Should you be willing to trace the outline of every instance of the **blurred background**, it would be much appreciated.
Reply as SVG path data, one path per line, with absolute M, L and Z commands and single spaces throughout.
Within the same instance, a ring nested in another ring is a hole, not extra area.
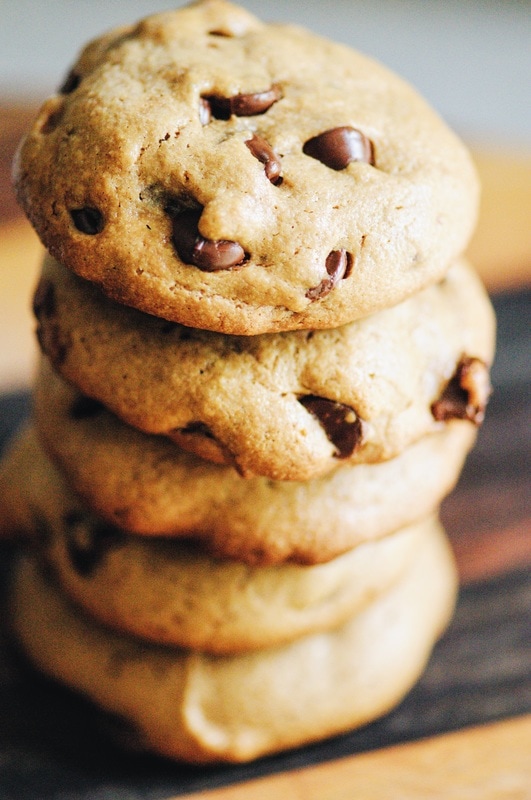
M 347 0 L 245 0 L 247 8 L 264 19 L 294 22 L 350 45 L 374 57 L 410 81 L 472 148 L 484 187 L 480 224 L 469 251 L 492 292 L 529 284 L 531 272 L 531 236 L 529 232 L 529 202 L 531 190 L 531 3 L 526 0 L 478 0 L 471 2 L 452 0 Z M 0 342 L 0 390 L 24 388 L 30 380 L 34 345 L 28 299 L 40 253 L 38 243 L 16 206 L 10 183 L 10 166 L 15 147 L 40 102 L 60 84 L 81 47 L 91 38 L 116 25 L 132 22 L 146 15 L 172 6 L 157 0 L 0 0 L 0 259 Z M 183 0 L 176 0 L 174 6 L 184 5 Z
M 380 0 L 246 0 L 244 5 L 264 19 L 288 21 L 305 25 L 322 34 L 344 42 L 374 56 L 411 81 L 459 132 L 483 144 L 524 146 L 530 144 L 531 128 L 531 3 L 522 0 Z M 85 41 L 112 26 L 132 21 L 147 14 L 184 3 L 166 3 L 156 0 L 1 0 L 0 55 L 0 96 L 17 99 L 22 98 L 37 99 L 51 92 L 61 80 L 67 66 Z

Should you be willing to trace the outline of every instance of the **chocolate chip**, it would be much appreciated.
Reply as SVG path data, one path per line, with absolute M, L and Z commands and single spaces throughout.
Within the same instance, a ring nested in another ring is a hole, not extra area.
M 218 29 L 208 30 L 208 35 L 216 37 L 228 38 L 232 38 L 234 35 L 233 31 Z
M 64 521 L 67 534 L 67 550 L 72 566 L 81 577 L 90 577 L 101 563 L 110 549 L 125 544 L 125 534 L 113 526 L 102 522 L 95 523 L 91 521 L 81 513 L 76 511 L 65 514 Z
M 328 277 L 322 280 L 320 284 L 310 289 L 306 293 L 306 297 L 312 301 L 325 297 L 335 286 L 341 279 L 348 277 L 352 268 L 352 255 L 344 249 L 340 249 L 331 252 L 327 257 L 325 264 Z
M 264 113 L 276 102 L 280 99 L 281 95 L 279 88 L 274 86 L 267 90 L 260 92 L 245 94 L 237 94 L 230 97 L 225 97 L 218 95 L 207 95 L 203 96 L 203 100 L 207 102 L 210 108 L 210 112 L 215 119 L 222 120 L 228 120 L 233 115 L 241 117 L 260 115 Z
M 179 328 L 179 324 L 171 321 L 161 320 L 160 327 L 160 332 L 163 334 L 171 334 Z M 183 337 L 178 337 L 181 338 Z
M 491 391 L 488 369 L 484 362 L 480 359 L 472 357 L 464 356 L 460 361 L 453 376 L 447 384 L 441 395 L 431 406 L 432 415 L 438 421 L 448 421 L 452 419 L 467 420 L 479 426 L 483 421 L 487 404 Z
M 102 214 L 98 209 L 91 207 L 81 207 L 83 208 L 70 210 L 71 217 L 75 226 L 79 231 L 88 235 L 95 235 L 100 233 L 104 227 L 104 219 Z
M 48 116 L 44 121 L 41 126 L 40 131 L 43 135 L 47 135 L 51 133 L 56 130 L 60 123 L 63 117 L 64 111 L 64 106 L 65 105 L 61 104 L 54 109 Z
M 200 435 L 215 441 L 215 438 L 212 432 L 208 426 L 205 423 L 197 421 L 199 422 L 191 422 L 186 425 L 186 427 L 179 429 L 179 433 L 183 434 Z
M 56 309 L 55 288 L 53 283 L 47 279 L 41 277 L 39 281 L 33 297 L 33 301 L 32 306 L 34 315 L 39 319 L 46 317 L 48 318 L 54 315 Z
M 350 162 L 359 161 L 374 165 L 374 151 L 372 143 L 365 135 L 355 128 L 345 126 L 328 130 L 308 140 L 303 147 L 303 152 L 334 170 L 341 170 L 347 167 Z
M 70 417 L 75 420 L 79 420 L 96 417 L 105 410 L 102 403 L 92 398 L 90 398 L 84 395 L 79 395 L 72 404 L 70 408 Z
M 312 414 L 319 420 L 329 440 L 333 443 L 337 450 L 336 457 L 342 459 L 348 458 L 354 451 L 361 440 L 362 432 L 361 422 L 354 410 L 348 406 L 332 400 L 313 395 L 309 395 L 299 398 L 299 402 Z
M 65 80 L 59 90 L 59 94 L 69 94 L 73 92 L 79 85 L 81 81 L 81 76 L 73 70 L 71 70 L 66 77 Z
M 281 181 L 280 172 L 281 174 L 281 164 L 280 160 L 267 141 L 253 133 L 252 138 L 244 142 L 254 157 L 264 164 L 266 177 L 274 184 L 279 184 Z
M 215 241 L 206 239 L 199 234 L 198 225 L 202 209 L 189 209 L 177 212 L 169 206 L 166 210 L 170 215 L 172 220 L 172 241 L 179 256 L 184 263 L 193 265 L 204 271 L 215 271 L 228 269 L 239 266 L 247 259 L 247 255 L 241 245 L 234 241 L 224 240 Z
M 348 277 L 352 267 L 352 255 L 344 249 L 339 250 L 331 251 L 326 260 L 325 264 L 327 272 L 334 280 L 334 283 L 341 279 Z
M 33 299 L 33 312 L 38 321 L 36 332 L 37 339 L 42 352 L 47 355 L 52 363 L 57 366 L 63 364 L 67 356 L 68 344 L 59 324 L 54 320 L 56 308 L 55 288 L 52 282 L 42 277 L 37 286 Z

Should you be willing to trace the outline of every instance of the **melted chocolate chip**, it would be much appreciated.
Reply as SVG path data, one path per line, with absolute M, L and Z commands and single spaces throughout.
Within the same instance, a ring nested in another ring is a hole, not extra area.
M 33 299 L 33 312 L 38 322 L 36 334 L 39 345 L 43 353 L 47 355 L 54 365 L 59 366 L 66 360 L 68 346 L 59 324 L 53 320 L 56 310 L 55 288 L 52 282 L 42 277 L 37 286 Z
M 165 335 L 174 333 L 179 327 L 179 323 L 163 320 L 162 319 L 160 326 L 160 332 Z M 178 338 L 183 338 L 182 336 Z
M 125 534 L 113 526 L 102 522 L 96 523 L 90 522 L 87 517 L 75 511 L 65 515 L 64 522 L 67 534 L 67 550 L 72 566 L 81 577 L 90 577 L 102 562 L 109 550 L 125 543 Z
M 65 80 L 59 90 L 59 94 L 69 94 L 73 92 L 79 85 L 81 81 L 81 76 L 73 70 L 71 70 L 66 77 Z
M 46 317 L 48 318 L 54 315 L 56 308 L 55 289 L 53 283 L 47 279 L 41 278 L 34 293 L 32 306 L 34 315 L 39 319 Z
M 488 370 L 485 364 L 481 359 L 465 356 L 460 361 L 454 374 L 444 389 L 441 395 L 431 406 L 432 415 L 438 421 L 448 421 L 452 419 L 467 420 L 479 426 L 483 421 L 486 407 L 491 391 Z
M 299 398 L 299 402 L 312 414 L 319 420 L 329 440 L 333 443 L 337 450 L 336 457 L 342 459 L 350 457 L 361 440 L 362 432 L 361 421 L 351 407 L 328 399 L 313 395 L 309 395 Z
M 89 206 L 70 210 L 70 214 L 75 227 L 81 232 L 88 235 L 95 235 L 101 233 L 104 227 L 104 219 L 102 213 L 97 209 Z
M 306 297 L 312 301 L 325 297 L 335 286 L 341 279 L 348 277 L 352 268 L 352 255 L 343 249 L 331 251 L 327 258 L 325 264 L 328 277 L 322 280 L 320 284 L 310 289 L 306 293 Z
M 199 422 L 191 422 L 187 424 L 185 428 L 179 429 L 179 433 L 183 434 L 200 435 L 215 441 L 215 437 L 209 427 L 205 423 L 197 421 Z
M 225 97 L 218 95 L 205 95 L 202 99 L 208 103 L 211 115 L 218 120 L 229 120 L 232 115 L 243 117 L 259 115 L 264 113 L 276 102 L 280 99 L 281 95 L 280 90 L 275 85 L 271 89 L 260 92 L 245 94 L 237 94 L 230 97 Z
M 264 164 L 266 177 L 274 184 L 279 184 L 282 180 L 280 176 L 281 170 L 281 164 L 280 160 L 267 141 L 253 133 L 253 137 L 245 142 L 246 145 L 255 158 L 259 161 Z
M 60 105 L 52 111 L 49 115 L 45 120 L 41 126 L 40 131 L 44 136 L 50 134 L 57 129 L 63 117 L 64 111 L 64 105 Z
M 352 127 L 345 126 L 328 130 L 308 140 L 303 147 L 303 152 L 334 170 L 341 170 L 347 167 L 350 162 L 359 161 L 374 165 L 374 152 L 372 143 L 363 133 Z
M 210 36 L 226 38 L 231 38 L 235 35 L 232 31 L 219 29 L 212 29 L 214 30 L 209 30 L 208 33 Z
M 70 417 L 75 420 L 79 420 L 96 417 L 105 410 L 102 403 L 92 398 L 90 398 L 84 395 L 79 395 L 72 404 L 70 408 Z
M 201 214 L 201 209 L 192 209 L 176 212 L 169 207 L 165 210 L 171 215 L 172 223 L 172 241 L 179 256 L 184 263 L 193 265 L 204 271 L 215 271 L 229 269 L 239 266 L 247 259 L 247 255 L 241 245 L 234 241 L 224 240 L 215 241 L 206 239 L 199 234 L 198 225 Z

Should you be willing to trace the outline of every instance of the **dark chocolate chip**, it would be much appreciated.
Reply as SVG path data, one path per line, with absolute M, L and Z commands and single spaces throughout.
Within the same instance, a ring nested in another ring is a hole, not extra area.
M 227 269 L 241 265 L 246 260 L 246 254 L 242 247 L 236 242 L 224 240 L 212 241 L 199 237 L 196 241 L 193 257 L 193 263 L 199 268 L 204 271 L 215 271 Z
M 84 395 L 79 395 L 72 404 L 70 408 L 70 417 L 75 420 L 79 420 L 96 417 L 105 410 L 102 403 L 92 398 L 90 398 Z
M 179 433 L 183 434 L 200 435 L 215 441 L 215 438 L 212 432 L 208 426 L 205 423 L 197 421 L 199 422 L 191 422 L 186 425 L 186 427 L 179 429 Z
M 319 420 L 329 440 L 333 443 L 337 450 L 336 457 L 342 459 L 350 457 L 361 440 L 362 432 L 362 427 L 360 419 L 351 407 L 332 400 L 313 395 L 308 395 L 299 398 L 299 402 L 312 414 Z
M 239 266 L 247 259 L 247 255 L 241 245 L 234 241 L 224 240 L 215 241 L 206 239 L 199 234 L 198 225 L 201 214 L 201 209 L 189 209 L 176 213 L 170 208 L 166 208 L 172 219 L 172 241 L 179 256 L 184 263 L 193 265 L 204 271 L 215 271 L 228 269 Z
M 69 94 L 73 92 L 79 85 L 81 81 L 81 76 L 73 70 L 71 70 L 66 77 L 62 85 L 59 90 L 59 94 Z
M 163 334 L 171 334 L 179 328 L 179 324 L 171 321 L 162 320 L 160 326 L 160 332 Z M 183 337 L 178 337 L 181 338 Z
M 461 388 L 458 377 L 455 374 L 448 383 L 440 397 L 431 405 L 431 411 L 434 418 L 438 421 L 447 421 L 451 419 L 466 419 L 467 396 L 467 392 Z
M 78 511 L 66 513 L 64 520 L 67 536 L 67 548 L 69 557 L 73 567 L 81 577 L 90 577 L 102 562 L 109 550 L 118 546 L 125 544 L 125 534 L 114 526 L 101 522 L 93 522 Z
M 254 157 L 264 164 L 264 169 L 266 177 L 274 184 L 278 184 L 281 180 L 280 174 L 281 172 L 281 162 L 279 158 L 267 141 L 253 133 L 252 138 L 244 142 Z
M 33 312 L 37 319 L 48 318 L 54 315 L 56 309 L 55 288 L 52 282 L 45 278 L 41 278 L 34 293 L 32 306 Z
M 245 94 L 237 94 L 230 97 L 225 97 L 218 95 L 206 95 L 202 98 L 207 102 L 210 107 L 210 111 L 213 117 L 220 120 L 228 120 L 232 115 L 243 117 L 260 115 L 264 113 L 276 102 L 280 99 L 281 95 L 279 88 L 274 86 L 267 90 L 260 92 Z
M 68 345 L 63 339 L 61 332 L 60 326 L 52 322 L 45 325 L 38 325 L 36 332 L 37 339 L 41 350 L 55 367 L 59 367 L 65 362 L 68 351 Z
M 327 272 L 334 280 L 334 283 L 341 279 L 348 277 L 352 268 L 352 255 L 344 249 L 338 249 L 340 250 L 331 251 L 327 257 L 325 264 Z
M 37 286 L 33 299 L 33 312 L 38 321 L 36 332 L 37 339 L 42 352 L 47 355 L 54 365 L 59 366 L 65 362 L 68 346 L 62 333 L 60 324 L 54 321 L 54 317 L 56 309 L 55 288 L 52 282 L 42 277 Z
M 45 120 L 41 126 L 40 131 L 43 135 L 47 135 L 53 133 L 59 125 L 63 117 L 64 111 L 64 105 L 62 104 L 53 110 Z
M 207 31 L 210 36 L 225 38 L 232 38 L 234 37 L 234 33 L 230 31 L 226 30 L 216 29 L 215 29 Z
M 310 289 L 306 293 L 306 297 L 312 301 L 325 297 L 336 285 L 342 279 L 348 277 L 352 269 L 352 255 L 344 249 L 340 249 L 331 252 L 327 257 L 325 264 L 328 277 L 322 280 L 320 284 Z
M 374 165 L 374 151 L 372 143 L 364 134 L 352 127 L 345 126 L 328 130 L 308 140 L 303 147 L 303 152 L 334 170 L 341 170 L 347 167 L 350 162 L 359 161 Z
M 445 387 L 441 395 L 431 406 L 432 415 L 438 421 L 448 421 L 452 419 L 468 420 L 478 426 L 483 422 L 487 403 L 491 392 L 491 387 L 487 367 L 481 359 L 464 356 L 458 364 L 452 377 Z
M 104 218 L 101 212 L 96 208 L 86 206 L 78 209 L 69 210 L 71 217 L 76 228 L 81 232 L 88 235 L 95 235 L 101 233 L 104 227 Z

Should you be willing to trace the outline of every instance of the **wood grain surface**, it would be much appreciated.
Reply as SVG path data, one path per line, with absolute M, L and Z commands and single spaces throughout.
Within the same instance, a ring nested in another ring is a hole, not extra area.
M 531 743 L 531 714 L 508 721 L 477 727 L 411 744 L 393 747 L 323 764 L 303 770 L 294 771 L 239 785 L 201 793 L 205 800 L 273 800 L 355 800 L 439 800 L 524 800 L 531 797 L 531 759 L 522 746 L 522 742 Z M 179 795 L 184 800 L 200 795 Z

